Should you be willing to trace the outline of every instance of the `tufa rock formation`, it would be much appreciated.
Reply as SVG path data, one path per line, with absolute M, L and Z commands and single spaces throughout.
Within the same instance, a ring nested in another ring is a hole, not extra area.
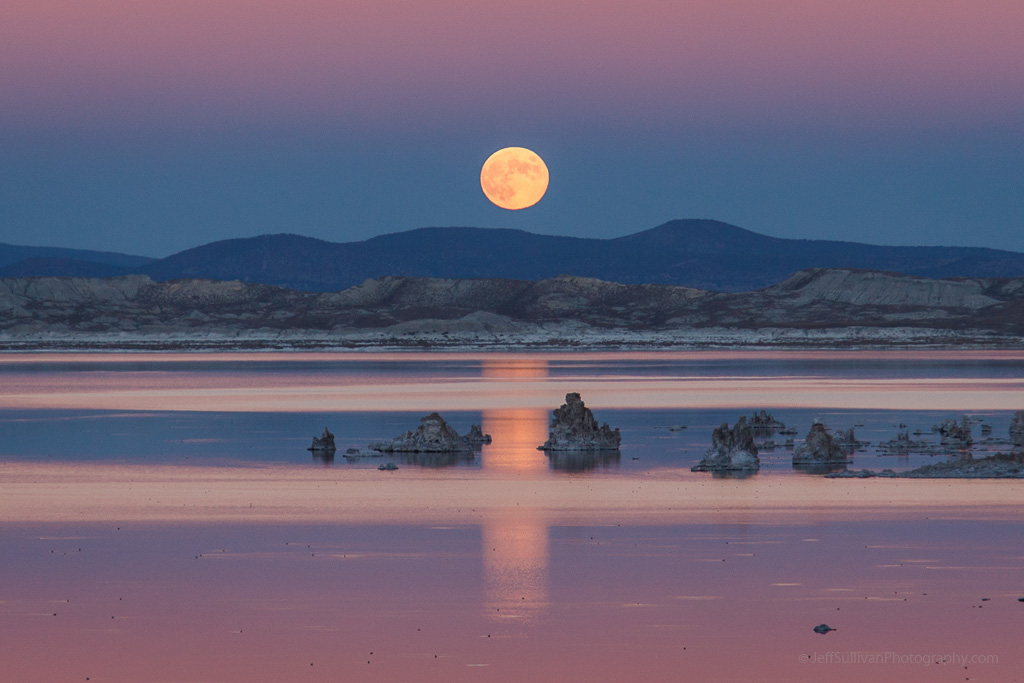
M 479 426 L 473 426 L 465 437 L 461 436 L 436 412 L 421 418 L 421 424 L 416 430 L 408 432 L 390 441 L 370 443 L 369 449 L 385 453 L 415 453 L 460 452 L 472 451 L 482 443 L 490 443 L 490 436 L 482 434 Z
M 819 420 L 815 420 L 803 443 L 795 449 L 793 460 L 793 465 L 839 465 L 848 462 L 847 454 L 828 431 L 824 423 Z
M 949 418 L 945 419 L 938 429 L 941 439 L 942 446 L 952 449 L 965 449 L 970 448 L 973 443 L 973 438 L 971 432 L 971 426 L 967 416 L 963 416 L 961 423 L 957 423 L 955 419 Z
M 490 444 L 492 440 L 491 435 L 487 434 L 483 434 L 482 429 L 480 425 L 471 425 L 469 432 L 465 435 L 464 439 L 472 445 L 477 445 Z
M 777 420 L 769 413 L 763 409 L 752 414 L 749 424 L 754 433 L 763 434 L 767 435 L 786 428 L 785 424 Z
M 619 428 L 611 429 L 607 423 L 599 427 L 590 409 L 586 408 L 579 393 L 568 393 L 562 406 L 554 411 L 550 425 L 549 438 L 538 450 L 557 451 L 617 450 L 620 446 L 621 438 Z
M 314 452 L 334 452 L 336 449 L 334 436 L 325 426 L 325 428 L 322 434 L 319 438 L 313 437 L 311 446 L 307 449 Z
M 840 448 L 849 453 L 862 448 L 870 444 L 870 442 L 860 440 L 856 438 L 853 426 L 848 430 L 841 430 L 837 429 L 834 436 L 834 441 Z
M 1017 411 L 1014 416 L 1010 425 L 1009 432 L 1010 438 L 1016 448 L 1024 447 L 1024 411 Z
M 740 417 L 736 425 L 731 430 L 726 422 L 714 429 L 712 436 L 712 446 L 698 465 L 693 467 L 691 471 L 754 471 L 759 470 L 760 463 L 751 428 L 744 417 Z

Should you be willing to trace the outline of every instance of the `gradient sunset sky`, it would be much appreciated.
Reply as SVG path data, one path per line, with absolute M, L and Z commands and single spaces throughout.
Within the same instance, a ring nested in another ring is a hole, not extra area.
M 511 227 L 542 233 L 603 237 L 633 233 L 675 218 L 715 218 L 770 235 L 901 244 L 975 245 L 1024 250 L 1024 1 L 861 1 L 515 0 L 6 0 L 0 4 L 0 242 L 115 250 L 157 256 L 218 239 L 287 231 L 341 242 L 425 226 Z M 530 147 L 541 155 L 552 173 L 548 195 L 531 209 L 511 213 L 492 206 L 479 190 L 479 167 L 494 150 L 510 145 Z

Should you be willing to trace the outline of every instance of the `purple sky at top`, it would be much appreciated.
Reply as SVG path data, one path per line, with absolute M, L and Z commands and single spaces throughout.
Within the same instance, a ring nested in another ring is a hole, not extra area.
M 290 231 L 342 242 L 427 225 L 471 225 L 603 237 L 635 232 L 674 218 L 710 216 L 775 236 L 840 239 L 901 244 L 974 244 L 1024 250 L 1024 3 L 1014 1 L 694 2 L 683 0 L 585 1 L 363 0 L 6 0 L 0 7 L 0 242 L 114 249 L 159 256 L 209 240 Z M 512 214 L 488 205 L 477 185 L 479 166 L 494 149 L 509 145 L 530 146 L 548 162 L 552 179 L 549 195 L 532 209 Z

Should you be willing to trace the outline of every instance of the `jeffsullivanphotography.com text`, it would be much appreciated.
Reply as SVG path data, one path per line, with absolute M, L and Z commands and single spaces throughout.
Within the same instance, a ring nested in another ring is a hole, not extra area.
M 904 665 L 937 666 L 956 665 L 965 666 L 973 664 L 999 664 L 999 656 L 992 654 L 972 654 L 950 653 L 942 654 L 922 653 L 874 652 L 854 651 L 831 651 L 822 653 L 803 654 L 799 655 L 799 663 L 804 664 L 833 665 Z

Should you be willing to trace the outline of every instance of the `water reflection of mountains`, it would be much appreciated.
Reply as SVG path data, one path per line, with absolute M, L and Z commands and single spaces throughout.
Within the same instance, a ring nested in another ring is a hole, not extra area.
M 548 453 L 550 467 L 555 470 L 570 472 L 580 472 L 592 470 L 599 467 L 603 469 L 618 468 L 621 458 L 621 452 L 617 450 L 577 451 L 552 451 Z

